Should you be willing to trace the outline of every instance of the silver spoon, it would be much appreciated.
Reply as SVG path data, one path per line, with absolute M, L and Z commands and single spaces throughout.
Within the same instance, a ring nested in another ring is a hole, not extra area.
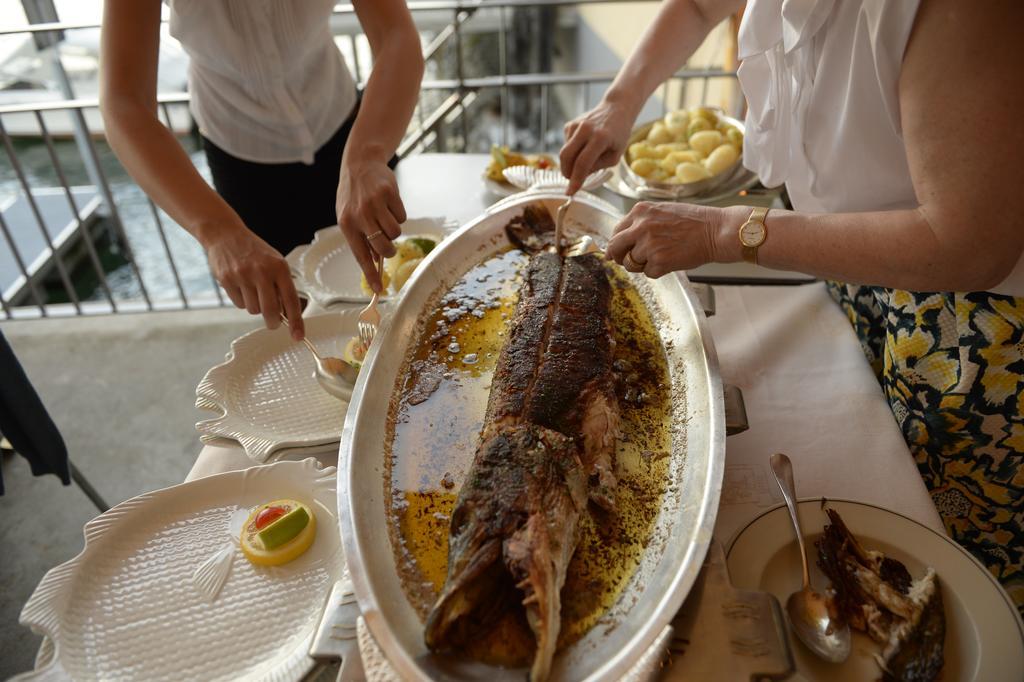
M 802 533 L 797 513 L 795 487 L 791 461 L 785 454 L 777 453 L 771 456 L 770 465 L 785 500 L 797 537 L 802 563 L 803 577 L 802 588 L 788 597 L 786 608 L 791 625 L 798 638 L 814 653 L 824 660 L 837 663 L 845 660 L 849 655 L 851 647 L 850 630 L 848 625 L 840 625 L 830 618 L 825 597 L 811 587 L 810 582 L 807 556 Z
M 358 369 L 342 359 L 322 356 L 314 345 L 308 338 L 304 337 L 303 341 L 315 358 L 316 366 L 315 377 L 323 389 L 328 393 L 346 402 L 351 400 L 354 383 L 358 375 Z M 290 328 L 287 318 L 281 313 L 281 318 L 285 325 Z

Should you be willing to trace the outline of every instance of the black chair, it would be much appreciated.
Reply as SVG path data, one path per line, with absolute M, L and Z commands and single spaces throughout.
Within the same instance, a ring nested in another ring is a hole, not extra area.
M 28 460 L 33 475 L 55 474 L 66 486 L 73 480 L 101 513 L 111 508 L 82 473 L 69 459 L 64 441 L 6 339 L 0 331 L 0 433 L 10 445 L 10 449 Z M 0 496 L 4 492 L 2 474 L 0 472 Z

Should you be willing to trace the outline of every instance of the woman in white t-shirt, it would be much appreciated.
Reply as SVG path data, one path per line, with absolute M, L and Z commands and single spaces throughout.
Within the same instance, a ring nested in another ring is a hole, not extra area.
M 101 107 L 110 144 L 128 171 L 152 199 L 204 246 L 216 279 L 238 307 L 263 316 L 269 328 L 279 327 L 281 311 L 290 319 L 296 340 L 303 336 L 299 302 L 282 254 L 311 239 L 316 229 L 339 223 L 372 287 L 381 288 L 373 266 L 374 255 L 391 256 L 405 213 L 393 172 L 394 155 L 414 109 L 424 68 L 419 37 L 404 0 L 354 0 L 353 4 L 374 56 L 373 70 L 361 98 L 329 28 L 335 0 L 170 0 L 170 33 L 180 41 L 190 58 L 191 109 L 200 129 L 216 192 L 207 185 L 171 133 L 158 121 L 156 88 L 162 0 L 106 0 L 101 38 Z
M 1024 88 L 1020 87 L 1024 62 L 1017 35 L 1024 22 L 1024 4 L 1010 0 L 967 3 L 956 0 L 751 0 L 739 32 L 740 79 L 748 104 L 743 160 L 769 186 L 785 183 L 795 211 L 753 211 L 748 207 L 717 208 L 678 203 L 638 203 L 618 227 L 606 253 L 629 270 L 655 277 L 708 263 L 747 260 L 778 269 L 802 271 L 828 280 L 829 291 L 853 323 L 948 531 L 997 575 L 1020 608 L 1024 608 L 1024 214 L 1015 203 L 1024 151 Z M 738 0 L 668 0 L 597 107 L 567 125 L 561 163 L 574 191 L 590 171 L 618 162 L 636 116 L 651 93 L 687 59 L 713 26 L 743 5 Z

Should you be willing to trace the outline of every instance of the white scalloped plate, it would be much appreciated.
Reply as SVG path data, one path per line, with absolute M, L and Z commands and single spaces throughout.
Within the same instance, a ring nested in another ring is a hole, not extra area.
M 327 445 L 338 442 L 348 404 L 324 392 L 314 377 L 315 363 L 310 351 L 301 343 L 294 342 L 283 326 L 274 331 L 262 327 L 234 340 L 224 362 L 210 369 L 197 387 L 196 407 L 221 413 L 217 417 L 196 423 L 201 439 L 226 438 L 237 441 L 251 459 L 259 463 L 266 462 L 274 453 L 287 449 Z M 305 318 L 306 335 L 324 355 L 340 357 L 348 340 L 356 335 L 359 310 L 349 309 Z
M 312 244 L 297 247 L 287 255 L 296 287 L 302 296 L 325 308 L 333 305 L 367 303 L 370 299 L 361 288 L 361 271 L 343 234 L 336 225 L 316 231 Z M 458 227 L 456 223 L 440 217 L 411 219 L 402 224 L 403 235 L 433 234 L 445 237 Z M 388 296 L 382 296 L 380 300 L 387 300 Z
M 489 178 L 485 172 L 481 177 L 486 192 L 495 198 L 503 198 L 511 196 L 521 191 L 521 190 L 510 183 L 506 181 L 496 181 Z
M 118 679 L 159 680 L 296 680 L 313 666 L 307 653 L 326 595 L 345 570 L 335 513 L 335 468 L 319 469 L 315 460 L 284 462 L 210 476 L 132 498 L 85 524 L 85 547 L 77 557 L 49 571 L 24 607 L 19 621 L 45 637 L 35 670 L 15 678 L 21 680 Z M 317 517 L 317 536 L 311 548 L 294 562 L 276 567 L 255 567 L 242 556 L 232 532 L 252 507 L 277 498 L 294 498 L 309 504 Z M 198 566 L 227 547 L 232 558 L 225 582 L 214 600 L 198 591 L 192 577 Z
M 311 456 L 315 457 L 326 453 L 337 454 L 338 443 L 333 442 L 313 446 L 275 449 L 266 463 L 284 460 L 300 460 Z M 201 443 L 208 446 L 233 448 L 240 446 L 237 440 L 204 434 L 199 437 Z

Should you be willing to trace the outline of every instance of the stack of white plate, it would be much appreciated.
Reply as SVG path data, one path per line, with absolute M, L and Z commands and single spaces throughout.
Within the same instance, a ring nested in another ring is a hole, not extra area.
M 336 450 L 348 404 L 324 392 L 315 379 L 315 360 L 303 344 L 293 342 L 286 328 L 274 330 L 259 329 L 234 340 L 224 362 L 212 368 L 198 385 L 196 406 L 218 415 L 195 424 L 205 444 L 239 444 L 257 464 L 281 458 L 294 459 Z M 360 269 L 339 227 L 333 226 L 318 231 L 311 244 L 298 247 L 286 256 L 298 291 L 311 302 L 310 310 L 338 310 L 306 317 L 306 334 L 324 356 L 343 357 L 343 348 L 357 333 L 359 306 L 370 300 L 362 289 Z M 403 235 L 430 234 L 443 239 L 458 226 L 443 218 L 416 218 L 402 224 Z
M 567 190 L 569 182 L 558 168 L 539 169 L 531 166 L 519 165 L 504 169 L 503 174 L 507 182 L 521 190 Z M 582 191 L 594 191 L 610 178 L 612 173 L 611 169 L 600 169 L 592 173 L 585 178 L 581 187 Z
M 276 330 L 258 329 L 234 340 L 224 362 L 210 369 L 197 387 L 196 407 L 218 413 L 215 417 L 198 422 L 196 427 L 204 444 L 237 442 L 255 462 L 261 463 L 285 457 L 293 458 L 337 449 L 348 403 L 326 393 L 315 379 L 315 362 L 310 352 L 303 344 L 293 341 L 287 329 L 283 326 Z M 345 310 L 315 315 L 305 319 L 306 335 L 325 356 L 342 357 L 344 347 L 357 332 L 358 307 Z

